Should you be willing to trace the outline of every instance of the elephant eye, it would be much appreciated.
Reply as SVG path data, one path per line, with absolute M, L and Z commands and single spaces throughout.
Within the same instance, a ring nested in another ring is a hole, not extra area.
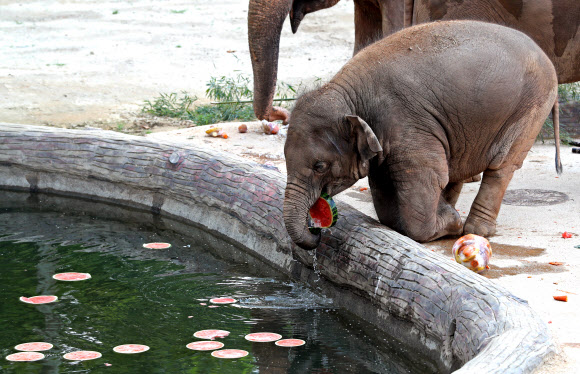
M 319 161 L 317 162 L 316 162 L 313 168 L 314 170 L 315 171 L 319 173 L 323 173 L 327 171 L 329 167 L 329 165 L 327 162 Z

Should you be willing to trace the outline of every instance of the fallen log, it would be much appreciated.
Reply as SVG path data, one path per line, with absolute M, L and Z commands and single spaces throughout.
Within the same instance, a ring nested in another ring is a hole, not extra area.
M 348 205 L 338 203 L 340 218 L 336 226 L 323 232 L 322 242 L 313 255 L 295 246 L 286 233 L 282 217 L 285 176 L 256 163 L 206 148 L 184 143 L 167 143 L 152 141 L 145 138 L 98 130 L 71 130 L 0 123 L 0 188 L 62 194 L 102 200 L 139 208 L 201 226 L 236 242 L 246 250 L 280 271 L 302 281 L 321 287 L 337 304 L 436 359 L 442 372 L 455 370 L 459 373 L 531 373 L 557 350 L 547 326 L 527 304 L 500 286 L 431 251 L 382 225 Z

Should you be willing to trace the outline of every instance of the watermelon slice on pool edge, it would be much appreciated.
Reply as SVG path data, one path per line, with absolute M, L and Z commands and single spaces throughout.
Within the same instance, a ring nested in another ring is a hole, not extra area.
M 329 195 L 323 192 L 320 197 L 310 209 L 309 212 L 309 229 L 312 234 L 319 234 L 322 228 L 328 228 L 333 226 L 336 224 L 338 217 L 338 211 L 335 203 Z

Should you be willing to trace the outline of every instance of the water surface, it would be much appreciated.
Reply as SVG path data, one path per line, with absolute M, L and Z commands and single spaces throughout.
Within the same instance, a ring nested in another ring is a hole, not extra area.
M 94 202 L 43 195 L 0 191 L 0 354 L 4 357 L 15 352 L 14 346 L 22 342 L 45 341 L 55 345 L 44 360 L 33 363 L 11 363 L 1 358 L 0 373 L 326 373 L 431 373 L 434 365 L 419 360 L 416 352 L 406 352 L 400 343 L 345 312 L 334 308 L 332 301 L 274 271 L 233 245 L 200 230 L 149 214 Z M 185 347 L 187 343 L 198 340 L 192 333 L 204 329 L 224 329 L 232 333 L 222 340 L 226 347 L 246 350 L 251 353 L 245 358 L 230 360 L 213 358 L 209 352 L 192 351 Z M 298 338 L 307 341 L 305 346 L 294 348 L 277 347 L 272 343 L 250 343 L 243 336 L 253 332 L 276 332 L 287 338 Z M 73 362 L 62 359 L 62 354 L 76 350 L 94 350 L 103 353 L 103 358 L 84 362 Z M 112 352 L 114 346 L 128 343 L 145 344 L 151 347 L 150 351 L 134 355 L 123 355 Z M 77 282 L 53 281 L 53 273 L 70 272 L 89 272 L 93 279 Z M 38 306 L 21 303 L 18 297 L 44 295 L 58 295 L 60 302 Z M 237 304 L 210 309 L 208 299 L 222 296 L 234 297 L 239 300 Z M 170 242 L 173 248 L 166 250 L 150 250 L 142 248 L 142 244 L 156 241 Z

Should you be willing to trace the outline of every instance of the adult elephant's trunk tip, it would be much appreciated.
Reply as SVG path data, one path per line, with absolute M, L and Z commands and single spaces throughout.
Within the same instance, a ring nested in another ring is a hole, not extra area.
M 282 108 L 272 106 L 276 86 L 280 37 L 282 26 L 291 9 L 292 2 L 288 0 L 250 0 L 248 15 L 248 38 L 254 78 L 254 111 L 257 118 L 271 121 L 282 120 L 287 124 L 289 119 L 289 112 Z

